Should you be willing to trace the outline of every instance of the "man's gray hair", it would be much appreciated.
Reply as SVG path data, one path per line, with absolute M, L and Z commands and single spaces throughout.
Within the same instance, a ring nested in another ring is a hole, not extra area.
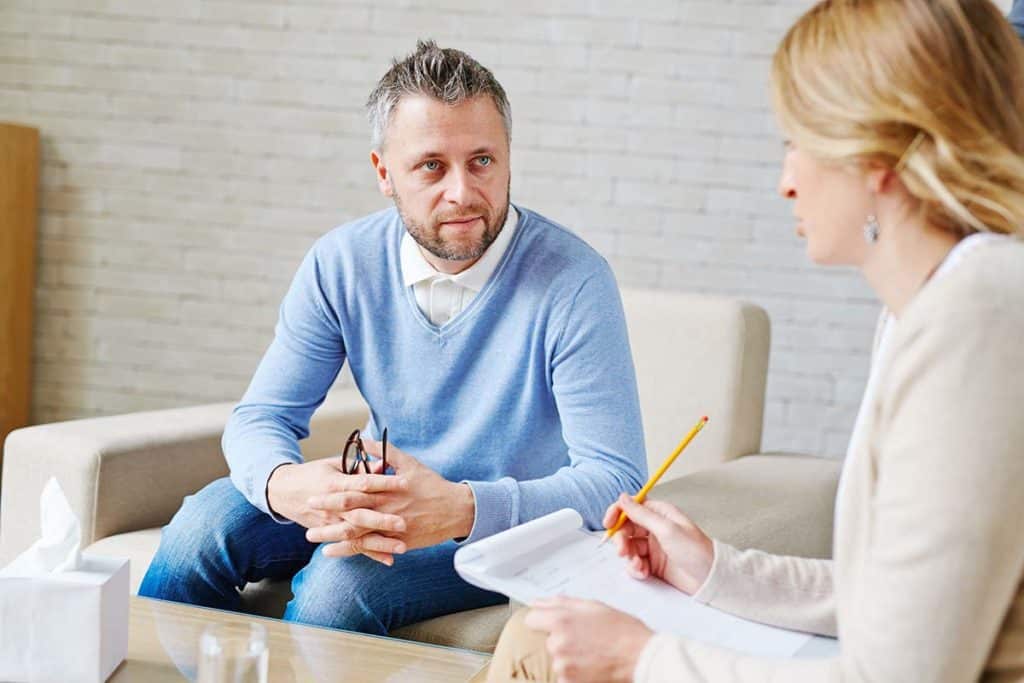
M 511 110 L 505 91 L 490 71 L 464 52 L 452 48 L 441 49 L 431 40 L 417 42 L 416 50 L 401 61 L 395 60 L 370 95 L 366 104 L 374 149 L 381 149 L 384 142 L 385 129 L 396 106 L 404 95 L 427 95 L 451 106 L 481 95 L 490 95 L 504 121 L 507 137 L 511 135 Z

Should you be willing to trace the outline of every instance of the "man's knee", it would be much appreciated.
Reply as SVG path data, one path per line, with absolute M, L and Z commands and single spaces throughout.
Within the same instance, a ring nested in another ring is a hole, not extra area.
M 383 566 L 364 556 L 359 555 L 347 558 L 325 558 L 318 549 L 309 564 L 298 573 L 292 582 L 293 598 L 286 610 L 284 619 L 300 623 L 384 635 L 392 628 L 392 605 L 382 580 L 377 576 Z
M 305 541 L 304 529 L 296 525 L 280 525 L 248 502 L 227 477 L 212 483 L 186 499 L 172 520 L 163 530 L 159 548 L 138 590 L 141 595 L 229 609 L 234 609 L 239 601 L 238 591 L 249 582 L 262 579 L 291 577 L 306 561 L 314 546 Z
M 237 552 L 234 541 L 246 538 L 245 530 L 260 520 L 263 513 L 250 504 L 233 485 L 228 478 L 221 478 L 211 483 L 193 495 L 186 497 L 181 507 L 162 532 L 159 559 L 164 562 L 181 562 L 191 565 L 225 561 L 234 565 L 239 558 L 231 556 Z

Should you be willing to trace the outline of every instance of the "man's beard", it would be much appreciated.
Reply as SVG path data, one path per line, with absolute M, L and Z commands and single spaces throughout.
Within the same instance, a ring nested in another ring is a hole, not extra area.
M 499 214 L 492 218 L 484 205 L 470 205 L 457 214 L 442 214 L 431 217 L 429 227 L 415 221 L 406 213 L 396 192 L 393 199 L 408 232 L 421 247 L 434 256 L 445 260 L 456 261 L 465 261 L 478 259 L 484 254 L 500 233 L 508 216 L 509 206 L 507 201 Z M 484 223 L 484 230 L 480 237 L 468 243 L 454 240 L 446 240 L 440 236 L 441 223 L 468 215 L 479 215 Z

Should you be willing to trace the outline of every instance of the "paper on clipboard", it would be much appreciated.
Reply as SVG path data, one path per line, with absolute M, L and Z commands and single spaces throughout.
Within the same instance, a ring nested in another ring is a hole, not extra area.
M 626 560 L 617 555 L 614 544 L 600 545 L 601 535 L 586 530 L 579 512 L 566 508 L 459 549 L 454 558 L 456 571 L 468 582 L 485 589 L 500 592 L 525 604 L 541 597 L 560 595 L 598 600 L 638 618 L 654 630 L 678 635 L 756 656 L 791 657 L 814 641 L 818 641 L 818 655 L 833 654 L 837 647 L 821 647 L 822 640 L 827 645 L 833 641 L 745 620 L 704 605 L 658 579 L 639 581 L 628 576 L 625 569 Z

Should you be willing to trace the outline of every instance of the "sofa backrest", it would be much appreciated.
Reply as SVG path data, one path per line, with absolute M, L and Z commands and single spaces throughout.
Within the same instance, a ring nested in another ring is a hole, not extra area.
M 756 305 L 724 297 L 668 291 L 625 289 L 622 294 L 638 381 L 649 470 L 653 472 L 703 414 L 709 416 L 709 422 L 664 477 L 664 481 L 760 450 L 771 329 L 766 312 Z

